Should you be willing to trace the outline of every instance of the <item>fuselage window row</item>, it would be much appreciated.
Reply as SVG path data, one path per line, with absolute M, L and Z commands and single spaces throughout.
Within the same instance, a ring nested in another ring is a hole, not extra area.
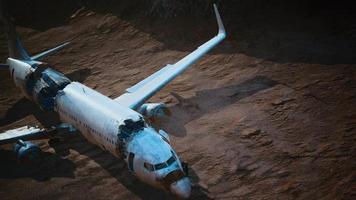
M 92 128 L 88 125 L 85 123 L 84 123 L 74 116 L 69 114 L 63 110 L 62 111 L 59 107 L 58 110 L 58 111 L 62 113 L 66 116 L 69 117 L 69 118 L 83 126 L 84 128 L 88 129 L 88 132 L 92 134 L 98 135 L 100 137 L 105 139 L 110 143 L 114 145 L 117 145 L 117 142 L 107 137 L 103 137 L 103 134 L 99 133 L 100 132 Z

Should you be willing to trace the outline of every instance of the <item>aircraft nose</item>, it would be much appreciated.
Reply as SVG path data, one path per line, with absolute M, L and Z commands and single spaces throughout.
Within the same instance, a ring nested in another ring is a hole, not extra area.
M 180 198 L 186 199 L 187 197 L 188 199 L 191 193 L 191 185 L 190 181 L 188 177 L 185 177 L 171 184 L 170 189 L 173 194 Z

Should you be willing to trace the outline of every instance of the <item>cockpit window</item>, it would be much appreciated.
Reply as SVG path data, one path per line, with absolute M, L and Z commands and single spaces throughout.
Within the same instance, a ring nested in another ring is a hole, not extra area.
M 164 161 L 164 163 L 161 163 L 157 164 L 154 166 L 155 170 L 159 170 L 164 168 L 168 166 L 167 165 Z
M 172 155 L 166 162 L 161 163 L 154 165 L 145 162 L 144 165 L 145 168 L 149 171 L 153 171 L 162 169 L 167 167 L 174 163 L 176 160 L 175 154 L 171 151 Z
M 172 156 L 172 157 L 168 159 L 166 163 L 167 163 L 168 167 L 170 165 L 176 160 L 174 156 Z

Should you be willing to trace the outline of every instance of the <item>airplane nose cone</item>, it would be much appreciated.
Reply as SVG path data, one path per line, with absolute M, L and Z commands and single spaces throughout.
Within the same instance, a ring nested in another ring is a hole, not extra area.
M 188 199 L 191 193 L 191 185 L 190 181 L 188 177 L 185 177 L 171 184 L 170 189 L 172 193 L 180 198 L 186 199 L 187 197 Z

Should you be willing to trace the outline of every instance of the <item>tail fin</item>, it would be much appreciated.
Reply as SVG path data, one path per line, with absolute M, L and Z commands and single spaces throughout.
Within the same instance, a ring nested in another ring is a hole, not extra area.
M 9 10 L 7 6 L 5 1 L 0 0 L 0 19 L 3 21 L 6 35 L 7 35 L 8 41 L 9 57 L 25 61 L 29 61 L 36 60 L 40 59 L 57 51 L 69 44 L 69 42 L 67 42 L 63 44 L 49 50 L 43 52 L 31 57 L 27 52 L 23 46 L 21 42 L 16 33 L 16 31 L 15 26 L 11 22 L 9 14 L 6 12 Z
M 6 1 L 0 1 L 0 7 L 1 19 L 3 22 L 6 35 L 7 35 L 8 43 L 9 56 L 12 58 L 23 60 L 30 60 L 30 57 L 26 51 L 23 47 L 16 33 L 15 27 L 11 22 L 10 17 L 7 11 L 9 10 L 6 4 Z

